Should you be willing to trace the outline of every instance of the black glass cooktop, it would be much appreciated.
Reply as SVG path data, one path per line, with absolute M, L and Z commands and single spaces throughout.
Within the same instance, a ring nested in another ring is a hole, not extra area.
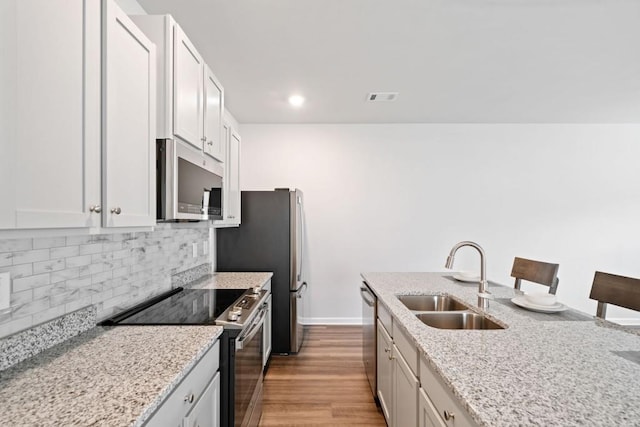
M 216 319 L 244 293 L 247 289 L 178 289 L 127 311 L 104 322 L 103 325 L 200 325 L 215 324 Z

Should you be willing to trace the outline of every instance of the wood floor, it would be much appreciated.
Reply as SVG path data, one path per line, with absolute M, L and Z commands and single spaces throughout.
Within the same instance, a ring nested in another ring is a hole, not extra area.
M 364 370 L 362 362 L 362 342 L 360 326 L 308 326 L 306 338 L 300 353 L 294 356 L 273 356 L 264 382 L 263 411 L 260 426 L 374 426 L 386 427 L 384 417 L 374 402 Z

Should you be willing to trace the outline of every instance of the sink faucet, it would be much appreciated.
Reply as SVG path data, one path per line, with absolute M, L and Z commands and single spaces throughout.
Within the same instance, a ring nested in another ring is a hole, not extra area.
M 488 290 L 488 282 L 486 278 L 486 263 L 484 251 L 481 246 L 474 242 L 470 241 L 463 241 L 456 244 L 451 250 L 446 262 L 445 267 L 449 269 L 453 267 L 454 258 L 456 253 L 461 247 L 470 246 L 474 248 L 479 252 L 481 264 L 479 288 L 478 293 L 478 307 L 485 310 L 489 308 L 489 301 L 492 297 Z

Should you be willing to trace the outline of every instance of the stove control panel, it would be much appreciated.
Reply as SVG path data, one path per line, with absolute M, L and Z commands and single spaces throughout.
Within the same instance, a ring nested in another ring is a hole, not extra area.
M 236 328 L 242 328 L 246 322 L 253 318 L 254 315 L 266 300 L 270 292 L 259 287 L 254 288 L 250 288 L 221 315 L 216 320 L 216 324 Z

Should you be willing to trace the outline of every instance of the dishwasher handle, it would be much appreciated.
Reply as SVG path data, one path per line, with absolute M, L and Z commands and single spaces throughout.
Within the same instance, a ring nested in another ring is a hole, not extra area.
M 375 303 L 375 296 L 374 296 L 366 285 L 360 287 L 360 290 L 361 296 L 363 300 L 369 307 L 373 307 Z

